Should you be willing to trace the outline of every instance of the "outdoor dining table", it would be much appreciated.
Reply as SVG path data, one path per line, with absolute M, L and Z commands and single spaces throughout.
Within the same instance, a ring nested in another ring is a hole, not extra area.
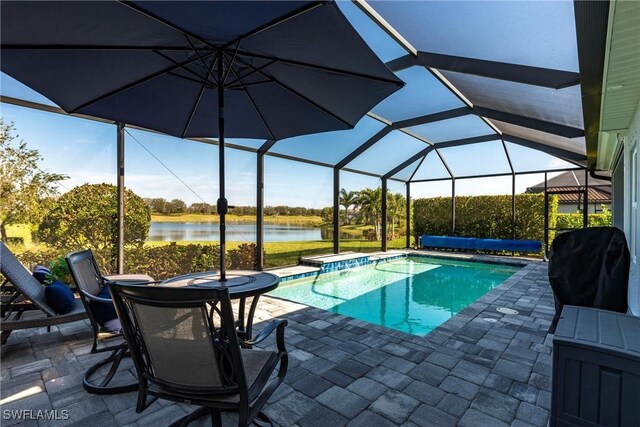
M 253 319 L 257 305 L 260 296 L 277 288 L 280 282 L 280 278 L 274 274 L 263 272 L 247 270 L 234 270 L 226 272 L 226 281 L 220 281 L 218 271 L 197 272 L 178 276 L 160 282 L 159 286 L 182 287 L 195 287 L 200 288 L 226 286 L 229 291 L 230 299 L 239 299 L 238 317 L 236 324 L 239 336 L 244 340 L 248 340 L 252 338 Z M 252 298 L 248 313 L 246 310 L 247 298 Z

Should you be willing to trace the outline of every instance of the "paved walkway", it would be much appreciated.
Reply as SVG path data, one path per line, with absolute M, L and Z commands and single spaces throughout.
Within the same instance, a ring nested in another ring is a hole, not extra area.
M 554 311 L 552 297 L 547 278 L 547 264 L 536 262 L 529 265 L 425 337 L 418 337 L 313 308 L 272 298 L 262 298 L 256 321 L 277 317 L 288 318 L 287 339 L 291 365 L 285 383 L 277 390 L 265 411 L 281 426 L 434 426 L 459 426 L 547 425 L 550 407 L 551 341 L 546 332 Z M 69 420 L 24 424 L 33 425 L 166 425 L 195 408 L 159 400 L 140 415 L 135 412 L 136 393 L 108 396 L 89 395 L 82 389 L 81 378 L 85 369 L 104 356 L 89 354 L 91 334 L 85 322 L 78 322 L 48 333 L 44 330 L 19 331 L 2 347 L 1 392 L 3 416 L 10 409 L 68 409 Z M 121 373 L 122 380 L 133 379 L 131 363 Z M 499 306 L 515 309 L 519 314 L 502 314 L 496 311 Z M 17 422 L 4 419 L 0 422 L 5 427 Z M 232 416 L 226 416 L 224 425 L 233 425 Z M 202 420 L 198 425 L 210 425 L 208 420 Z

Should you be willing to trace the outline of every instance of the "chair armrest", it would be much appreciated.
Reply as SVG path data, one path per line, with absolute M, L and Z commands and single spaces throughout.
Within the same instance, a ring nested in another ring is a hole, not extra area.
M 117 276 L 128 276 L 126 275 L 111 275 L 109 276 L 103 276 L 102 281 L 105 286 L 109 283 L 119 283 L 129 285 L 139 285 L 141 286 L 156 285 L 162 282 L 160 281 L 141 279 L 121 278 Z M 149 276 L 140 275 L 138 276 L 147 277 L 151 279 Z
M 141 274 L 116 274 L 112 275 L 106 275 L 102 277 L 106 281 L 131 282 L 154 282 L 153 278 L 147 275 Z
M 103 298 L 95 296 L 81 289 L 77 289 L 83 296 L 92 301 L 94 301 L 104 303 L 112 303 L 112 299 L 108 298 Z
M 257 344 L 265 340 L 274 330 L 278 330 L 276 339 L 278 348 L 279 350 L 284 351 L 284 330 L 288 322 L 284 319 L 274 319 L 253 338 L 249 340 L 242 340 L 242 344 L 252 346 Z

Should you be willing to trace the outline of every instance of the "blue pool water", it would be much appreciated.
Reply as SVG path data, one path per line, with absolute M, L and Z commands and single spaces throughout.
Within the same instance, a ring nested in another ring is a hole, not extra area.
M 269 295 L 305 304 L 416 335 L 425 335 L 519 270 L 521 266 L 467 262 L 421 257 L 409 257 L 397 260 L 295 280 L 283 283 Z

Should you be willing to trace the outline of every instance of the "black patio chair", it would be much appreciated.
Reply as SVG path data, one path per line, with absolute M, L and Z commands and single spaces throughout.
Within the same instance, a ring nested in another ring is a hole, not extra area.
M 121 326 L 116 314 L 109 291 L 105 284 L 110 280 L 117 280 L 140 284 L 154 283 L 152 277 L 145 275 L 119 275 L 103 276 L 91 250 L 83 250 L 70 253 L 65 258 L 78 289 L 80 297 L 88 315 L 94 334 L 94 339 L 91 354 L 111 352 L 109 356 L 88 369 L 83 378 L 83 386 L 88 392 L 96 394 L 113 394 L 133 391 L 137 389 L 137 383 L 115 386 L 108 386 L 116 374 L 123 357 L 129 356 L 127 344 L 121 331 Z M 104 367 L 110 365 L 105 377 L 98 383 L 91 378 Z
M 244 343 L 252 346 L 261 342 L 275 330 L 277 351 L 271 351 L 243 348 L 237 334 L 228 290 L 224 287 L 193 288 L 150 287 L 108 282 L 136 368 L 139 382 L 137 411 L 142 413 L 151 402 L 147 402 L 148 397 L 159 398 L 201 406 L 198 410 L 175 422 L 174 425 L 185 425 L 204 415 L 210 415 L 212 424 L 221 426 L 221 412 L 239 412 L 238 426 L 248 426 L 254 419 L 271 424 L 270 420 L 262 411 L 262 407 L 285 378 L 288 362 L 284 339 L 286 320 L 273 320 L 252 340 Z

